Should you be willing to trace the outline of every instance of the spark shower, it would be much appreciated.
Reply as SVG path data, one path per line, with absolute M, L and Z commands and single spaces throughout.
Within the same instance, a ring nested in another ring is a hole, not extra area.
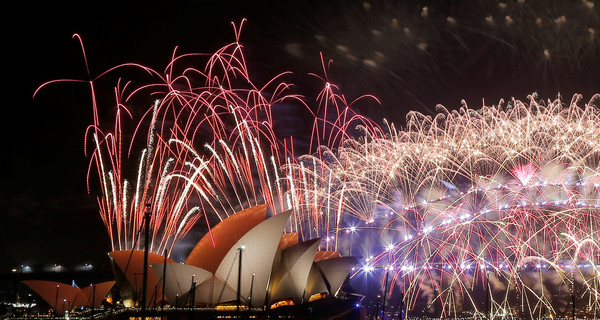
M 141 249 L 140 233 L 146 203 L 151 206 L 151 251 L 170 253 L 195 225 L 207 227 L 242 209 L 262 203 L 268 204 L 273 213 L 294 209 L 287 232 L 298 232 L 306 238 L 323 237 L 322 249 L 363 257 L 351 278 L 357 288 L 371 280 L 389 297 L 400 291 L 407 308 L 421 306 L 429 312 L 453 317 L 468 309 L 477 317 L 520 314 L 533 317 L 563 313 L 572 296 L 586 306 L 584 312 L 597 316 L 600 311 L 600 94 L 594 95 L 586 102 L 577 94 L 567 103 L 560 97 L 547 101 L 533 94 L 524 101 L 513 99 L 473 110 L 464 103 L 458 111 L 440 107 L 434 116 L 410 111 L 402 128 L 386 120 L 380 125 L 353 111 L 352 106 L 366 99 L 377 101 L 375 96 L 363 96 L 351 102 L 327 77 L 326 59 L 321 76 L 312 75 L 323 87 L 313 102 L 296 93 L 285 72 L 264 83 L 255 83 L 248 70 L 239 36 L 242 24 L 234 26 L 236 41 L 210 54 L 175 54 L 162 72 L 137 64 L 123 64 L 89 80 L 56 80 L 88 83 L 93 97 L 93 121 L 86 131 L 86 152 L 89 158 L 88 190 L 97 196 L 98 206 L 114 250 Z M 115 112 L 111 119 L 104 117 L 106 107 L 97 103 L 97 83 L 108 75 L 125 70 L 137 70 L 151 79 L 143 84 L 119 81 L 114 87 Z M 297 154 L 299 137 L 280 137 L 276 129 L 277 115 L 294 104 L 303 116 L 283 125 L 306 125 L 307 153 Z

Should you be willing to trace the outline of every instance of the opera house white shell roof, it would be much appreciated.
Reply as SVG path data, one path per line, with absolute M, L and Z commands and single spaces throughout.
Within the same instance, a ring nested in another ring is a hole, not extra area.
M 270 292 L 270 301 L 286 300 L 288 299 L 294 301 L 297 305 L 309 297 L 305 297 L 305 290 L 310 271 L 321 239 L 312 239 L 294 245 L 284 249 L 281 253 L 278 265 L 272 276 L 272 284 Z
M 218 224 L 197 243 L 186 260 L 185 264 L 175 262 L 154 256 L 151 263 L 152 279 L 161 287 L 159 291 L 148 294 L 157 298 L 148 300 L 160 302 L 160 295 L 163 291 L 166 302 L 172 306 L 199 305 L 215 306 L 221 304 L 234 304 L 238 298 L 238 279 L 240 288 L 240 300 L 243 305 L 254 307 L 262 307 L 281 300 L 293 301 L 295 305 L 307 301 L 311 294 L 318 293 L 335 295 L 349 274 L 352 264 L 357 262 L 355 258 L 340 258 L 337 252 L 317 252 L 321 239 L 313 239 L 299 243 L 297 234 L 284 234 L 284 229 L 291 215 L 291 211 L 276 214 L 266 219 L 266 206 L 262 205 L 241 211 L 229 217 Z M 121 270 L 125 275 L 129 272 Z M 123 262 L 118 267 L 122 268 Z

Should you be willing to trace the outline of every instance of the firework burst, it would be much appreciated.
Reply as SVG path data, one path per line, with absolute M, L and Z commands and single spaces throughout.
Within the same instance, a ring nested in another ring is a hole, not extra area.
M 562 285 L 578 283 L 578 293 L 589 305 L 589 311 L 597 314 L 599 306 L 600 224 L 600 141 L 597 133 L 600 129 L 599 95 L 595 95 L 583 108 L 578 106 L 578 95 L 565 107 L 560 98 L 544 103 L 532 95 L 527 103 L 515 100 L 473 110 L 464 105 L 458 112 L 442 108 L 434 118 L 415 112 L 408 114 L 406 128 L 402 130 L 387 122 L 386 130 L 369 131 L 360 139 L 350 139 L 334 150 L 326 148 L 317 156 L 303 156 L 291 170 L 297 171 L 295 187 L 298 211 L 308 229 L 329 239 L 334 248 L 368 257 L 355 278 L 377 266 L 393 271 L 392 283 L 405 290 L 407 303 L 415 305 L 420 296 L 428 296 L 427 308 L 442 308 L 442 314 L 455 316 L 463 310 L 474 310 L 483 316 L 484 308 L 480 299 L 473 297 L 478 286 L 494 281 L 490 312 L 497 313 L 518 306 L 529 306 L 520 310 L 528 316 L 540 316 L 544 309 L 556 314 L 559 310 L 550 297 L 561 290 L 546 273 L 550 268 Z
M 101 135 L 101 125 L 97 119 L 91 128 L 96 147 L 92 155 L 92 161 L 98 173 L 102 195 L 99 199 L 101 213 L 116 249 L 127 249 L 139 247 L 137 231 L 141 228 L 144 204 L 149 204 L 153 213 L 151 221 L 153 252 L 171 251 L 178 240 L 182 239 L 199 218 L 204 216 L 206 224 L 213 215 L 221 219 L 243 208 L 264 202 L 274 207 L 279 206 L 275 193 L 279 189 L 276 169 L 283 154 L 281 142 L 274 137 L 271 109 L 274 104 L 297 97 L 285 94 L 287 85 L 274 79 L 261 87 L 254 86 L 248 75 L 240 42 L 235 42 L 210 55 L 203 70 L 185 66 L 180 74 L 176 74 L 179 61 L 195 55 L 174 56 L 164 72 L 160 73 L 144 68 L 161 81 L 139 86 L 129 92 L 123 102 L 117 101 L 117 106 L 124 106 L 138 96 L 155 97 L 156 101 L 139 120 L 135 131 L 126 143 L 131 151 L 140 140 L 143 146 L 134 187 L 125 179 L 121 169 L 123 160 L 119 109 L 118 108 L 115 130 Z
M 318 107 L 311 110 L 301 96 L 290 92 L 291 85 L 283 80 L 287 73 L 280 74 L 260 85 L 253 82 L 247 68 L 239 37 L 243 23 L 234 26 L 236 41 L 223 47 L 212 54 L 174 54 L 164 71 L 160 72 L 138 64 L 122 64 L 88 81 L 70 80 L 52 81 L 42 86 L 59 81 L 72 81 L 88 83 L 91 89 L 94 120 L 86 132 L 86 150 L 89 154 L 88 192 L 93 192 L 92 173 L 97 174 L 99 191 L 98 202 L 100 214 L 109 234 L 113 250 L 140 249 L 142 245 L 139 232 L 144 222 L 145 211 L 151 210 L 151 252 L 170 254 L 175 246 L 201 218 L 208 226 L 242 209 L 264 203 L 275 213 L 292 206 L 295 199 L 284 195 L 292 186 L 293 180 L 280 170 L 283 165 L 295 163 L 293 138 L 280 138 L 276 133 L 273 110 L 295 104 L 306 110 L 306 119 L 313 127 L 304 134 L 313 137 L 305 142 L 311 151 L 323 143 L 333 146 L 348 138 L 353 123 L 370 123 L 351 110 L 345 96 L 339 94 L 336 86 L 328 82 L 327 76 L 317 78 L 324 83 L 324 89 L 317 97 Z M 96 87 L 103 78 L 125 68 L 142 70 L 149 78 L 140 84 L 119 81 L 115 87 L 115 114 L 112 120 L 103 119 L 96 97 Z M 200 68 L 190 67 L 190 60 L 206 57 Z M 303 229 L 298 223 L 293 223 L 290 229 Z M 140 111 L 139 104 L 148 106 Z
M 473 310 L 478 317 L 487 312 L 499 315 L 518 306 L 530 317 L 548 312 L 558 315 L 561 306 L 552 300 L 569 292 L 588 302 L 589 313 L 596 314 L 600 308 L 599 279 L 600 157 L 598 94 L 581 109 L 578 95 L 565 107 L 560 98 L 544 103 L 533 95 L 527 103 L 513 100 L 474 110 L 465 105 L 456 112 L 440 107 L 440 112 L 433 117 L 416 112 L 409 113 L 403 130 L 386 121 L 382 127 L 352 111 L 353 105 L 327 77 L 327 64 L 321 55 L 323 89 L 319 94 L 312 109 L 301 96 L 292 93 L 283 73 L 258 86 L 250 77 L 239 39 L 241 25 L 235 27 L 236 41 L 209 55 L 175 54 L 163 72 L 128 63 L 87 81 L 92 91 L 94 119 L 86 134 L 90 163 L 89 182 L 96 175 L 100 213 L 109 233 L 114 250 L 139 249 L 145 209 L 151 209 L 152 252 L 168 254 L 199 220 L 207 224 L 259 203 L 267 203 L 273 213 L 293 208 L 290 231 L 297 231 L 306 238 L 323 237 L 323 248 L 365 257 L 364 264 L 353 276 L 355 283 L 363 275 L 383 270 L 382 287 L 386 293 L 402 290 L 401 299 L 411 308 L 424 298 L 427 307 L 443 315 L 457 315 L 464 310 Z M 101 118 L 95 92 L 98 81 L 107 74 L 128 67 L 140 69 L 151 78 L 145 85 L 117 84 L 115 91 L 115 116 L 109 122 Z M 293 139 L 278 136 L 273 111 L 290 103 L 298 104 L 309 114 L 308 155 L 297 156 Z M 475 296 L 484 291 L 489 294 L 489 309 Z M 206 57 L 200 68 L 190 67 L 188 61 Z M 140 117 L 131 111 L 144 104 Z

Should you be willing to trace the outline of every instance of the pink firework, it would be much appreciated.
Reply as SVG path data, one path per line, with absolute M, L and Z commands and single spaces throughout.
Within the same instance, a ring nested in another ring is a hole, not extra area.
M 243 22 L 239 26 L 233 25 L 236 41 L 223 47 L 212 54 L 175 54 L 162 72 L 137 64 L 123 64 L 107 71 L 89 81 L 61 80 L 89 83 L 92 95 L 93 124 L 86 131 L 86 152 L 91 148 L 87 190 L 92 193 L 92 173 L 96 174 L 100 194 L 97 198 L 101 216 L 108 231 L 114 250 L 141 249 L 140 233 L 147 208 L 151 210 L 151 252 L 170 254 L 174 247 L 201 218 L 208 225 L 242 209 L 265 202 L 275 213 L 294 206 L 293 179 L 285 168 L 296 162 L 293 139 L 281 139 L 275 132 L 273 110 L 291 103 L 303 107 L 312 126 L 311 150 L 318 150 L 321 144 L 336 145 L 351 138 L 347 132 L 352 123 L 370 129 L 374 124 L 352 111 L 348 102 L 326 78 L 319 78 L 325 85 L 316 102 L 321 106 L 312 111 L 301 96 L 290 92 L 291 84 L 284 81 L 285 72 L 262 84 L 256 84 L 250 76 L 239 38 Z M 150 78 L 146 83 L 118 82 L 114 89 L 114 118 L 108 122 L 100 116 L 105 106 L 98 105 L 96 88 L 104 76 L 126 70 L 139 70 Z M 289 229 L 303 230 L 303 216 L 297 215 Z M 199 69 L 189 64 L 205 57 Z
M 528 163 L 524 165 L 518 165 L 512 172 L 517 179 L 524 185 L 527 185 L 536 172 L 536 169 L 532 163 Z

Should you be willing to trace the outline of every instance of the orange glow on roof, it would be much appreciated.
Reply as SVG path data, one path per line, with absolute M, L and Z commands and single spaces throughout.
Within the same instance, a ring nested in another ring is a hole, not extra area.
M 294 232 L 290 233 L 284 233 L 281 238 L 280 242 L 278 246 L 279 249 L 282 250 L 291 246 L 298 244 L 299 240 L 298 234 L 297 232 Z
M 22 282 L 27 285 L 39 295 L 59 314 L 63 314 L 66 309 L 82 306 L 89 307 L 95 307 L 99 306 L 115 283 L 115 281 L 109 281 L 89 286 L 82 289 L 66 284 L 52 281 L 38 280 L 26 280 Z
M 336 251 L 318 251 L 315 256 L 314 260 L 315 262 L 323 260 L 331 259 L 332 258 L 337 258 L 341 257 L 340 253 Z
M 241 211 L 225 219 L 212 228 L 211 232 L 205 234 L 192 250 L 184 263 L 201 268 L 213 273 L 218 269 L 219 265 L 231 247 L 243 236 L 250 230 L 266 219 L 267 205 L 259 205 Z M 214 238 L 214 245 L 212 240 Z

